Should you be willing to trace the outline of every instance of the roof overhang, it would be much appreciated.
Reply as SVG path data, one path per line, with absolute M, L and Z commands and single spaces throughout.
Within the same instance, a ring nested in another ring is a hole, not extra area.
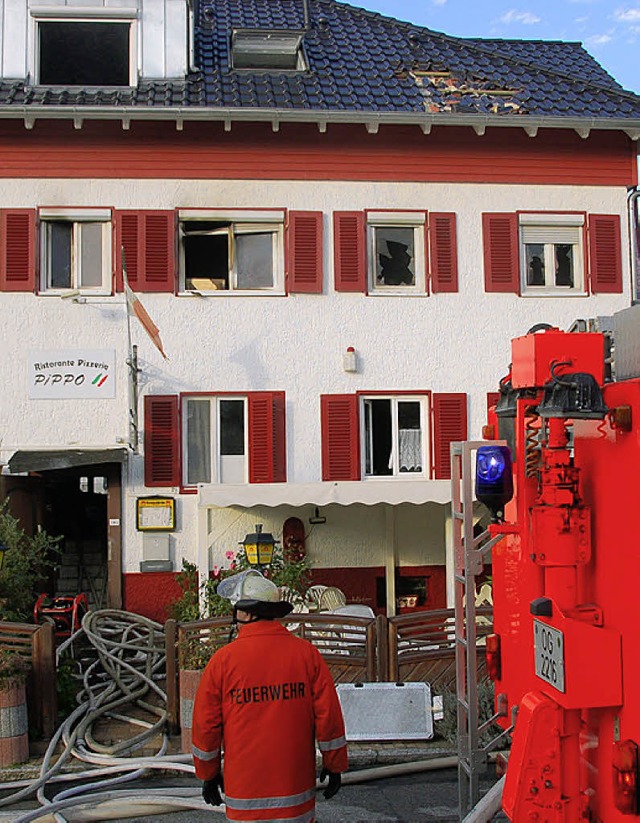
M 271 507 L 284 506 L 298 507 L 305 505 L 325 506 L 331 504 L 345 505 L 360 504 L 369 506 L 378 504 L 399 505 L 405 503 L 419 505 L 430 503 L 445 504 L 451 502 L 451 484 L 449 480 L 377 480 L 301 483 L 241 484 L 203 484 L 198 487 L 198 502 L 201 507 L 223 507 L 238 506 L 247 508 L 258 505 Z
M 186 121 L 222 122 L 228 132 L 236 122 L 269 123 L 275 132 L 285 123 L 314 123 L 322 133 L 331 124 L 361 124 L 371 133 L 376 133 L 382 125 L 416 125 L 427 135 L 434 126 L 460 126 L 473 128 L 478 135 L 483 135 L 488 128 L 521 128 L 530 136 L 534 137 L 540 128 L 574 130 L 584 139 L 593 131 L 623 131 L 633 140 L 640 140 L 640 118 L 602 118 L 522 115 L 497 115 L 443 112 L 417 112 L 342 110 L 309 110 L 240 108 L 112 106 L 35 105 L 25 106 L 0 106 L 0 119 L 22 119 L 26 128 L 32 128 L 37 120 L 72 120 L 76 129 L 82 128 L 84 120 L 120 121 L 124 130 L 128 129 L 132 121 L 172 121 L 180 131 Z
M 115 447 L 103 449 L 39 450 L 17 450 L 8 461 L 9 470 L 13 474 L 35 471 L 43 471 L 57 469 L 64 469 L 109 463 L 124 463 L 128 450 L 122 447 Z

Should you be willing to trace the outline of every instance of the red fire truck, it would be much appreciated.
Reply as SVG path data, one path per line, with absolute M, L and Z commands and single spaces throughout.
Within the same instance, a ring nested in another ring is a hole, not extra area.
M 514 725 L 502 801 L 503 810 L 513 823 L 615 823 L 640 816 L 638 749 L 640 740 L 640 305 L 612 316 L 607 330 L 565 332 L 545 326 L 512 341 L 510 368 L 500 386 L 500 397 L 485 433 L 495 444 L 477 448 L 476 496 L 492 510 L 492 562 L 495 634 L 487 639 L 486 656 L 504 729 Z

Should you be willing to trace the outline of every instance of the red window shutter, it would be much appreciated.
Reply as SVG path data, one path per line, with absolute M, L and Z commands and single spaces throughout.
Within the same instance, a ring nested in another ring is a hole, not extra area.
M 334 267 L 335 289 L 340 292 L 366 292 L 366 241 L 365 218 L 363 212 L 334 212 Z
M 456 227 L 456 213 L 431 213 L 429 227 L 431 270 L 431 285 L 433 293 L 458 292 L 457 232 Z
M 181 481 L 180 457 L 179 398 L 175 395 L 146 395 L 144 401 L 144 429 L 145 485 L 149 487 L 179 486 Z
M 249 483 L 286 482 L 286 439 L 285 416 L 285 396 L 283 392 L 257 392 L 248 394 L 249 409 Z
M 127 277 L 129 284 L 134 291 L 141 290 L 139 237 L 141 229 L 139 216 L 139 212 L 116 212 L 116 219 L 116 291 L 123 291 L 123 278 L 122 274 L 123 264 L 123 256 L 126 267 Z
M 322 480 L 361 480 L 358 399 L 357 395 L 321 395 L 322 463 Z
M 175 292 L 175 212 L 171 211 L 156 211 L 143 214 L 144 226 L 144 258 L 145 286 L 143 291 L 150 292 Z
M 133 291 L 146 292 L 166 292 L 173 293 L 175 289 L 175 211 L 152 211 L 130 212 L 124 211 L 117 214 L 117 289 L 122 291 L 122 248 L 124 251 L 128 281 Z
M 483 225 L 483 234 L 485 289 L 487 293 L 498 292 L 505 292 L 520 293 L 519 259 L 518 226 L 517 215 L 512 213 L 486 213 L 482 215 Z
M 36 215 L 35 210 L 28 209 L 12 210 L 0 210 L 0 290 L 7 292 L 35 292 L 36 224 Z
M 619 215 L 591 214 L 589 220 L 590 289 L 592 293 L 622 293 L 622 263 L 620 221 Z
M 442 393 L 433 395 L 433 418 L 434 446 L 433 450 L 434 478 L 439 479 L 450 479 L 451 475 L 450 452 L 450 442 L 467 440 L 467 395 L 463 393 Z
M 288 291 L 294 293 L 322 293 L 323 287 L 323 212 L 293 211 L 289 213 L 288 240 Z

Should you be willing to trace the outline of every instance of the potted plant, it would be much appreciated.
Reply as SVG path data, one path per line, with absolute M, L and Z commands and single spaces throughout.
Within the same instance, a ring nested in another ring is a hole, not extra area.
M 25 657 L 10 649 L 0 647 L 0 725 L 3 729 L 3 744 L 0 748 L 0 768 L 23 762 L 28 759 L 29 754 L 28 737 L 28 723 L 25 688 L 26 677 L 30 669 L 30 663 Z

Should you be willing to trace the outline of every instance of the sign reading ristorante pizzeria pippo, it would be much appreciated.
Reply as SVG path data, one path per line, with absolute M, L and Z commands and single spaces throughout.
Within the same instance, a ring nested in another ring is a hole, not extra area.
M 78 350 L 46 350 L 29 352 L 28 369 L 28 396 L 33 399 L 106 399 L 115 397 L 115 350 Z

